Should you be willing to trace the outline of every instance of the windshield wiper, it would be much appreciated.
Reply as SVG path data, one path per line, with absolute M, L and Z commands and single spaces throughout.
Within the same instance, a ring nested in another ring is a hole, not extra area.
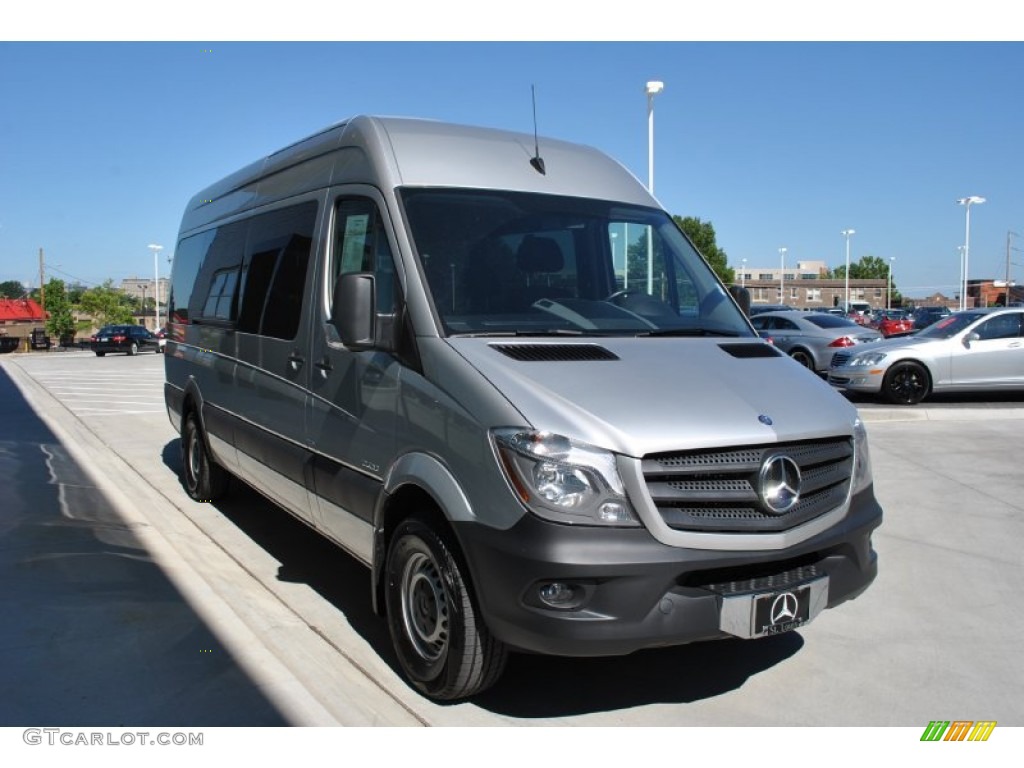
M 656 329 L 637 332 L 635 335 L 639 337 L 693 337 L 705 336 L 736 337 L 740 336 L 739 332 L 717 329 L 712 329 L 696 327 L 697 328 L 682 328 Z

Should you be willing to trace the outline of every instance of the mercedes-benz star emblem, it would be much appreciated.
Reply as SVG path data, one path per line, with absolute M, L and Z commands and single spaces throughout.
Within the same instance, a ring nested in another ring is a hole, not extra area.
M 776 597 L 771 607 L 770 618 L 771 625 L 776 625 L 785 622 L 796 620 L 797 616 L 798 603 L 797 598 L 792 592 L 785 592 Z
M 761 468 L 759 480 L 759 490 L 762 501 L 769 512 L 776 514 L 786 513 L 795 506 L 799 499 L 801 483 L 801 475 L 799 467 L 793 459 L 786 455 L 776 454 L 767 458 Z

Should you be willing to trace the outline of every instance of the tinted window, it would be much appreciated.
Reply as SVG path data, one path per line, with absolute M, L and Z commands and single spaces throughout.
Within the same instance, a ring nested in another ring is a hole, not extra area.
M 191 321 L 200 318 L 205 320 L 228 321 L 235 319 L 237 307 L 238 276 L 240 271 L 244 252 L 246 226 L 244 222 L 236 222 L 218 228 L 198 237 L 213 236 L 199 268 L 194 290 L 189 303 L 188 316 Z
M 848 328 L 857 324 L 846 319 L 836 315 L 812 313 L 807 315 L 806 320 L 822 328 Z
M 300 322 L 308 264 L 311 255 L 317 208 L 314 201 L 273 211 L 250 220 L 242 278 L 242 298 L 238 321 L 238 330 L 283 339 L 292 339 L 296 336 Z

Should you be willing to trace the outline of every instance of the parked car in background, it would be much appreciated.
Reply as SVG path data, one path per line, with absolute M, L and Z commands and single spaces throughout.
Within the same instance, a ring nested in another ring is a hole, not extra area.
M 162 353 L 165 349 L 167 335 L 166 328 L 160 328 L 153 334 L 158 341 L 159 348 L 158 351 Z
M 887 338 L 910 333 L 914 330 L 913 322 L 904 310 L 881 310 L 872 317 L 871 326 Z
M 101 357 L 108 353 L 122 352 L 131 356 L 147 349 L 156 352 L 161 351 L 157 337 L 145 328 L 137 325 L 109 325 L 103 327 L 90 338 L 90 348 L 97 356 Z
M 851 350 L 835 355 L 828 377 L 829 383 L 850 391 L 878 394 L 894 404 L 917 404 L 932 393 L 1012 389 L 1024 389 L 1024 309 L 999 308 L 969 310 L 951 314 L 913 335 L 884 341 L 865 350 Z
M 752 316 L 768 312 L 785 311 L 793 310 L 794 308 L 788 305 L 782 304 L 752 304 L 748 313 Z
M 952 314 L 949 308 L 942 306 L 924 306 L 913 309 L 910 316 L 915 330 L 920 330 L 927 327 L 941 319 L 949 316 Z
M 831 364 L 832 355 L 839 350 L 858 345 L 882 340 L 882 335 L 876 330 L 861 326 L 845 318 L 825 313 L 808 313 L 797 310 L 764 313 L 751 317 L 751 322 L 763 337 L 770 338 L 773 344 L 806 367 L 817 372 L 826 372 Z

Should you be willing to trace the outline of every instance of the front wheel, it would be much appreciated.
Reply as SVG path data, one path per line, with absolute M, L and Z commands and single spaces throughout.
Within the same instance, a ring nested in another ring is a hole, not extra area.
M 431 528 L 417 520 L 406 520 L 396 530 L 389 549 L 386 567 L 386 602 L 390 634 L 403 671 L 415 687 L 427 696 L 439 700 L 451 700 L 469 697 L 493 685 L 504 670 L 508 652 L 503 643 L 493 637 L 478 615 L 460 566 L 446 544 Z
M 138 345 L 136 342 L 132 342 L 128 350 L 127 354 L 130 356 L 135 356 L 138 352 Z
M 885 375 L 882 387 L 883 394 L 888 401 L 895 404 L 912 405 L 920 403 L 927 395 L 930 389 L 930 380 L 927 372 L 921 364 L 914 362 L 904 362 L 893 365 Z

